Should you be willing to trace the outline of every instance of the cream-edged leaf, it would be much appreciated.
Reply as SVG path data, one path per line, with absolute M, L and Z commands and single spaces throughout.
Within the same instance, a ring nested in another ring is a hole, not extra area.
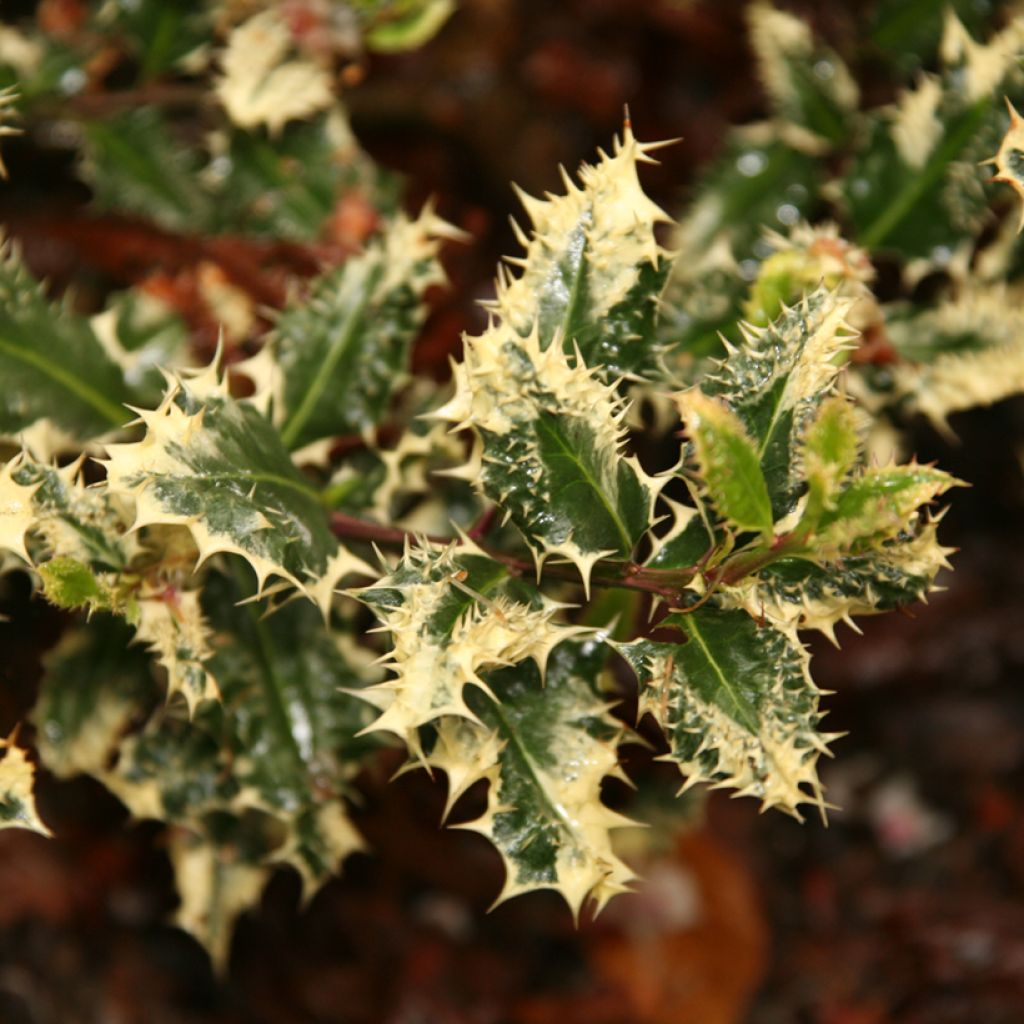
M 7 828 L 23 828 L 50 836 L 50 831 L 40 818 L 36 809 L 34 793 L 35 766 L 28 760 L 25 750 L 17 746 L 13 736 L 0 741 L 0 819 L 0 830 Z
M 563 640 L 586 631 L 554 621 L 560 606 L 543 598 L 516 581 L 510 581 L 507 569 L 500 563 L 480 555 L 460 553 L 453 547 L 437 551 L 409 548 L 395 570 L 371 586 L 353 594 L 370 607 L 392 635 L 394 646 L 383 662 L 394 672 L 394 677 L 358 694 L 381 711 L 370 730 L 392 732 L 404 741 L 413 756 L 423 759 L 418 728 L 445 716 L 459 716 L 475 721 L 464 691 L 471 685 L 488 693 L 483 672 L 532 659 L 542 672 L 552 649 Z
M 310 293 L 292 301 L 278 318 L 270 343 L 278 364 L 280 404 L 274 411 L 285 443 L 292 450 L 323 438 L 345 433 L 365 433 L 373 428 L 385 411 L 390 397 L 406 380 L 409 345 L 425 318 L 424 291 L 446 280 L 437 258 L 441 239 L 462 237 L 461 233 L 435 215 L 429 204 L 414 221 L 400 214 L 366 250 L 314 282 Z
M 216 83 L 216 93 L 232 121 L 239 126 L 250 130 L 265 125 L 272 135 L 277 134 L 288 121 L 305 118 L 332 105 L 334 100 L 331 76 L 328 70 L 306 58 L 291 55 L 294 45 L 288 23 L 278 11 L 271 9 L 258 13 L 233 30 L 221 58 L 222 75 Z
M 110 491 L 135 500 L 135 528 L 152 525 L 180 525 L 192 532 L 201 561 L 220 551 L 242 555 L 256 573 L 258 593 L 262 593 L 270 576 L 283 578 L 308 595 L 326 612 L 336 583 L 350 571 L 368 571 L 360 560 L 339 547 L 331 532 L 317 492 L 294 466 L 274 427 L 249 402 L 232 399 L 213 365 L 199 377 L 173 379 L 162 403 L 155 411 L 139 411 L 147 432 L 140 442 L 109 445 L 106 466 Z
M 619 774 L 617 750 L 624 729 L 608 712 L 608 703 L 596 694 L 592 683 L 601 670 L 608 651 L 597 641 L 563 644 L 553 651 L 544 680 L 533 662 L 491 673 L 487 680 L 497 700 L 473 699 L 480 723 L 442 719 L 437 743 L 428 763 L 447 772 L 453 797 L 481 777 L 489 781 L 487 809 L 479 819 L 461 826 L 482 834 L 495 845 L 505 866 L 506 880 L 497 902 L 538 889 L 553 889 L 563 897 L 576 917 L 589 899 L 598 912 L 612 896 L 627 890 L 634 874 L 614 853 L 610 832 L 635 824 L 607 807 L 600 798 L 603 778 Z
M 705 607 L 667 621 L 686 633 L 686 642 L 676 644 L 643 640 L 617 646 L 636 672 L 641 685 L 640 712 L 652 714 L 665 733 L 670 749 L 666 758 L 677 764 L 685 779 L 684 789 L 702 781 L 738 790 L 738 795 L 757 797 L 764 808 L 777 807 L 798 817 L 800 804 L 811 803 L 825 807 L 815 765 L 828 739 L 819 732 L 818 691 L 809 674 L 809 656 L 791 631 L 783 631 L 771 625 L 761 626 L 743 610 L 726 611 Z

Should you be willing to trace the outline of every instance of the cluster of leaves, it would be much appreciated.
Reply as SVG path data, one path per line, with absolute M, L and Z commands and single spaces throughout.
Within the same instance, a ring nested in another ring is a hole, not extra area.
M 908 397 L 936 417 L 1011 389 L 994 375 L 953 395 L 942 373 L 984 377 L 985 358 L 1021 344 L 1002 302 L 960 277 L 963 293 L 930 311 L 884 309 L 870 297 L 870 256 L 831 229 L 803 227 L 744 279 L 744 248 L 759 245 L 764 202 L 793 194 L 778 175 L 757 196 L 720 168 L 678 228 L 678 257 L 658 241 L 668 218 L 642 191 L 639 172 L 658 145 L 638 143 L 628 122 L 611 150 L 543 200 L 520 195 L 530 223 L 511 271 L 501 268 L 486 330 L 467 339 L 446 401 L 409 379 L 409 350 L 424 317 L 424 292 L 444 279 L 438 250 L 456 231 L 428 209 L 411 219 L 376 197 L 379 223 L 357 253 L 301 283 L 262 337 L 249 324 L 210 366 L 191 370 L 187 330 L 137 316 L 140 293 L 116 296 L 92 321 L 50 299 L 9 248 L 0 267 L 0 427 L 13 453 L 0 474 L 0 551 L 5 569 L 29 570 L 46 600 L 84 615 L 50 655 L 34 719 L 41 761 L 59 777 L 86 771 L 103 781 L 136 816 L 166 820 L 182 902 L 178 918 L 223 961 L 234 916 L 256 899 L 273 864 L 294 865 L 309 894 L 362 842 L 346 810 L 357 773 L 381 742 L 404 745 L 409 762 L 447 775 L 450 807 L 477 781 L 487 783 L 487 810 L 468 826 L 492 842 L 507 867 L 503 897 L 551 887 L 578 913 L 589 899 L 598 910 L 633 879 L 611 836 L 631 822 L 601 800 L 604 779 L 623 776 L 618 749 L 636 735 L 611 713 L 628 672 L 686 787 L 707 781 L 799 816 L 802 805 L 826 806 L 816 764 L 829 743 L 801 634 L 924 598 L 946 561 L 931 503 L 958 482 L 934 467 L 872 460 L 869 442 L 882 404 L 857 334 L 907 337 L 892 373 Z M 337 148 L 343 115 L 323 70 L 272 10 L 233 26 L 208 61 L 225 123 L 203 152 L 170 146 L 162 116 L 149 107 L 89 124 L 82 134 L 96 200 L 182 230 L 320 238 L 353 174 L 379 181 L 368 161 Z M 951 162 L 1006 118 L 989 93 L 1014 83 L 1014 61 L 987 72 L 1011 35 L 980 48 L 950 21 L 944 45 L 950 81 L 925 79 L 895 117 L 853 114 L 853 79 L 817 51 L 804 25 L 759 4 L 752 9 L 756 45 L 777 113 L 763 158 L 810 166 L 845 145 L 877 175 L 902 175 L 899 215 L 864 206 L 850 176 L 847 207 L 864 243 L 887 243 L 910 264 L 935 252 L 908 226 L 916 216 L 974 254 L 987 209 Z M 11 740 L 0 763 L 0 816 L 5 824 L 42 828 L 31 799 L 32 764 Z M 631 452 L 630 407 L 650 398 L 673 468 L 652 475 Z M 693 311 L 713 292 L 725 305 L 721 358 L 711 362 Z M 1000 173 L 1020 187 L 1016 119 L 998 157 Z M 594 590 L 619 594 L 619 624 L 611 628 Z M 141 49 L 140 66 L 157 79 L 170 66 Z M 1003 268 L 1012 266 L 1012 236 L 999 232 Z M 448 5 L 418 5 L 421 28 Z M 191 47 L 172 58 L 198 77 Z M 728 158 L 745 175 L 752 150 Z M 118 22 L 116 40 L 143 38 Z M 383 448 L 384 423 L 400 440 Z

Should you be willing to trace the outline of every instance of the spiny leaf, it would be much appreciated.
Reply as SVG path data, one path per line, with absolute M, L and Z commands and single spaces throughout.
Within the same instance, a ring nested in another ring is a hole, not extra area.
M 905 466 L 869 467 L 835 496 L 833 506 L 821 514 L 813 540 L 808 542 L 820 551 L 857 552 L 890 540 L 909 527 L 919 507 L 960 483 L 946 473 L 930 467 L 913 464 Z
M 807 505 L 802 519 L 805 523 L 815 525 L 825 510 L 833 508 L 843 481 L 858 463 L 861 453 L 856 415 L 852 404 L 843 396 L 836 395 L 825 399 L 801 436 L 799 456 L 803 474 L 808 484 Z
M 281 372 L 280 405 L 274 416 L 282 423 L 282 437 L 288 448 L 297 448 L 323 437 L 368 431 L 377 423 L 395 389 L 405 381 L 409 344 L 425 318 L 423 295 L 428 287 L 446 280 L 437 258 L 440 238 L 463 236 L 426 207 L 415 221 L 399 214 L 381 237 L 369 245 L 366 252 L 316 281 L 310 294 L 292 302 L 279 317 L 271 342 Z
M 702 383 L 703 392 L 725 400 L 745 425 L 754 443 L 768 487 L 775 519 L 788 513 L 796 497 L 795 456 L 800 426 L 832 389 L 845 351 L 850 345 L 851 333 L 844 319 L 853 301 L 821 288 L 805 297 L 797 306 L 785 310 L 766 328 L 745 327 L 743 345 L 731 351 L 717 372 Z
M 641 684 L 641 714 L 650 712 L 667 735 L 670 751 L 666 758 L 676 763 L 686 780 L 684 789 L 702 781 L 737 789 L 739 794 L 759 797 L 764 808 L 777 806 L 799 818 L 798 805 L 809 802 L 824 806 L 815 765 L 829 738 L 818 733 L 818 690 L 808 674 L 809 657 L 792 632 L 766 625 L 761 627 L 744 611 L 724 611 L 705 607 L 665 621 L 686 633 L 686 643 L 675 644 L 643 640 L 617 646 L 634 669 Z
M 0 246 L 0 378 L 5 382 L 0 396 L 0 435 L 14 436 L 41 420 L 48 420 L 80 443 L 123 426 L 131 416 L 123 405 L 132 399 L 120 369 L 111 361 L 85 319 L 46 300 L 41 285 L 30 275 L 8 242 Z M 39 457 L 47 458 L 50 452 L 38 452 Z
M 1010 125 L 1000 145 L 998 153 L 991 161 L 996 166 L 996 172 L 991 181 L 1010 185 L 1022 201 L 1021 217 L 1018 226 L 1018 234 L 1024 227 L 1024 121 L 1007 98 L 1006 102 L 1010 118 Z
M 708 495 L 721 516 L 739 531 L 754 531 L 770 538 L 773 524 L 771 503 L 757 452 L 742 422 L 724 402 L 709 398 L 696 389 L 680 394 L 677 399 L 688 435 L 693 444 L 700 476 Z
M 637 461 L 619 454 L 624 441 L 623 407 L 613 388 L 600 382 L 578 354 L 572 363 L 558 343 L 543 349 L 536 329 L 524 339 L 504 323 L 492 325 L 482 336 L 466 339 L 464 361 L 455 367 L 456 394 L 434 416 L 453 422 L 456 429 L 471 427 L 477 432 L 477 447 L 469 464 L 458 472 L 475 483 L 486 496 L 503 508 L 526 538 L 539 562 L 556 555 L 577 565 L 586 586 L 594 563 L 608 554 L 627 558 L 651 522 L 651 509 L 659 484 L 644 474 Z
M 294 43 L 288 24 L 279 12 L 272 9 L 258 13 L 233 30 L 221 58 L 223 73 L 216 86 L 216 93 L 233 122 L 243 128 L 250 129 L 265 125 L 273 137 L 290 120 L 304 118 L 330 106 L 334 101 L 330 72 L 307 58 L 290 56 Z
M 50 831 L 38 816 L 34 796 L 34 782 L 35 768 L 27 758 L 25 751 L 17 746 L 13 736 L 0 740 L 0 751 L 2 755 L 0 762 L 0 830 L 8 828 L 23 828 L 50 836 Z
M 718 600 L 730 607 L 740 607 L 756 618 L 765 619 L 785 631 L 796 629 L 817 629 L 835 642 L 835 625 L 842 620 L 853 626 L 853 616 L 876 614 L 926 599 L 940 570 L 949 567 L 948 556 L 953 549 L 941 546 L 936 538 L 937 522 L 920 518 L 905 533 L 863 554 L 843 557 L 837 564 L 819 565 L 803 560 L 787 559 L 771 565 L 733 587 L 724 588 L 718 592 Z
M 147 431 L 140 442 L 108 446 L 107 472 L 110 491 L 133 497 L 136 509 L 135 528 L 152 524 L 185 526 L 193 536 L 202 561 L 217 552 L 235 552 L 253 567 L 261 594 L 270 576 L 281 577 L 301 590 L 327 612 L 337 580 L 351 571 L 364 571 L 364 563 L 336 544 L 317 494 L 292 463 L 275 430 L 250 402 L 232 400 L 215 364 L 199 376 L 173 380 L 159 409 L 139 412 Z
M 602 153 L 599 164 L 581 166 L 578 185 L 563 171 L 566 194 L 541 200 L 519 193 L 533 227 L 530 239 L 516 228 L 526 256 L 509 261 L 523 269 L 519 277 L 499 272 L 496 302 L 490 308 L 522 337 L 537 333 L 542 350 L 559 340 L 569 353 L 576 348 L 607 384 L 626 374 L 649 371 L 654 364 L 652 343 L 656 301 L 668 269 L 667 254 L 656 242 L 654 227 L 670 218 L 645 196 L 638 179 L 638 164 L 655 162 L 647 155 L 663 143 L 638 143 L 627 123 L 621 143 L 616 137 L 612 156 Z
M 812 150 L 821 145 L 814 137 L 836 144 L 847 135 L 850 112 L 857 107 L 858 90 L 855 82 L 839 57 L 828 48 L 815 41 L 807 24 L 793 15 L 777 10 L 768 3 L 759 2 L 751 5 L 747 11 L 752 46 L 757 60 L 759 74 L 778 117 L 782 120 L 807 131 L 811 136 L 807 144 Z
M 608 704 L 595 693 L 592 682 L 604 664 L 608 651 L 599 642 L 565 643 L 553 650 L 544 682 L 533 662 L 491 673 L 487 680 L 497 700 L 472 699 L 480 724 L 453 718 L 442 718 L 428 763 L 449 775 L 450 804 L 477 779 L 489 780 L 488 807 L 481 818 L 462 826 L 486 836 L 497 847 L 506 869 L 506 880 L 497 902 L 546 887 L 560 893 L 576 916 L 589 897 L 598 912 L 614 894 L 625 891 L 634 875 L 612 850 L 610 831 L 635 824 L 601 803 L 601 783 L 606 776 L 619 775 L 616 748 L 624 730 L 608 713 Z
M 222 972 L 226 969 L 235 920 L 240 914 L 257 903 L 270 873 L 270 868 L 263 863 L 239 856 L 238 850 L 232 845 L 221 845 L 181 828 L 172 832 L 169 847 L 170 856 L 181 901 L 174 918 L 176 924 L 196 938 L 208 952 L 217 970 Z
M 482 671 L 531 659 L 543 670 L 553 646 L 584 630 L 552 622 L 560 606 L 526 590 L 521 583 L 510 589 L 508 573 L 502 564 L 478 554 L 461 554 L 453 547 L 438 551 L 409 548 L 395 570 L 370 587 L 353 593 L 373 610 L 393 635 L 395 646 L 385 660 L 396 676 L 359 694 L 382 712 L 370 729 L 391 732 L 400 737 L 415 757 L 423 759 L 418 728 L 443 716 L 460 716 L 476 721 L 463 690 L 471 685 L 488 692 Z
M 82 773 L 98 775 L 105 771 L 132 718 L 157 705 L 160 693 L 152 676 L 149 661 L 141 647 L 132 643 L 133 633 L 128 624 L 111 615 L 97 614 L 90 619 L 88 626 L 69 630 L 46 656 L 39 699 L 31 715 L 37 730 L 37 744 L 42 764 L 59 778 L 69 778 Z
M 1024 390 L 1024 316 L 1017 297 L 1001 286 L 969 288 L 955 299 L 911 317 L 893 321 L 890 326 L 890 337 L 905 359 L 891 368 L 891 373 L 895 394 L 910 410 L 922 412 L 940 430 L 949 434 L 948 415 L 968 408 L 994 403 Z

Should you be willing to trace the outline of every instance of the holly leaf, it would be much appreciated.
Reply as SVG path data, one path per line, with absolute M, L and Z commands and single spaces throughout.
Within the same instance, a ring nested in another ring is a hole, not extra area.
M 576 564 L 586 588 L 594 562 L 607 556 L 629 557 L 651 522 L 653 501 L 661 484 L 645 474 L 634 457 L 622 456 L 624 407 L 613 386 L 603 384 L 577 354 L 572 362 L 558 343 L 542 349 L 537 329 L 523 339 L 505 323 L 493 324 L 481 337 L 467 338 L 463 362 L 455 367 L 456 395 L 433 416 L 455 423 L 455 429 L 473 427 L 477 440 L 475 452 L 468 465 L 455 472 L 475 483 L 480 492 L 503 508 L 527 541 L 539 563 L 554 555 Z
M 336 544 L 317 493 L 293 464 L 276 430 L 251 402 L 234 400 L 214 365 L 198 376 L 174 378 L 160 406 L 155 411 L 138 411 L 147 431 L 141 442 L 107 446 L 107 475 L 110 492 L 130 496 L 135 502 L 134 529 L 151 525 L 181 525 L 192 534 L 202 562 L 216 552 L 232 552 L 245 558 L 257 576 L 257 593 L 262 595 L 269 577 L 281 577 L 311 598 L 326 612 L 338 580 L 351 571 L 364 571 L 364 563 Z
M 518 192 L 532 226 L 529 238 L 513 223 L 526 255 L 507 261 L 522 270 L 517 278 L 502 268 L 497 281 L 497 297 L 490 309 L 522 337 L 537 334 L 541 350 L 559 341 L 570 354 L 575 348 L 606 384 L 626 375 L 650 373 L 656 364 L 653 340 L 657 298 L 668 270 L 667 252 L 656 243 L 655 225 L 670 218 L 644 194 L 638 178 L 638 164 L 655 162 L 648 154 L 666 143 L 638 143 L 627 123 L 622 140 L 615 138 L 612 156 L 601 152 L 598 164 L 581 166 L 578 185 L 563 171 L 566 194 L 537 199 Z
M 459 826 L 482 834 L 496 846 L 506 869 L 505 883 L 496 903 L 538 889 L 553 889 L 564 898 L 576 917 L 589 897 L 598 912 L 614 894 L 626 891 L 634 875 L 613 851 L 610 832 L 635 824 L 601 802 L 602 779 L 619 773 L 616 750 L 624 729 L 608 712 L 608 704 L 592 688 L 608 653 L 599 641 L 561 644 L 552 653 L 545 679 L 532 661 L 488 674 L 487 680 L 496 700 L 470 695 L 480 723 L 457 718 L 442 718 L 429 764 L 449 774 L 450 803 L 481 777 L 489 781 L 487 810 L 477 820 Z
M 12 437 L 45 420 L 55 426 L 77 446 L 89 439 L 122 428 L 131 416 L 124 405 L 133 399 L 119 367 L 108 356 L 87 321 L 64 306 L 47 301 L 41 284 L 32 277 L 8 242 L 0 246 L 0 375 L 5 383 L 0 398 L 0 434 Z M 48 457 L 51 452 L 43 451 L 38 457 Z
M 424 291 L 446 279 L 437 258 L 440 238 L 461 238 L 463 234 L 436 216 L 428 205 L 415 221 L 400 214 L 363 254 L 352 258 L 314 283 L 310 294 L 288 304 L 277 320 L 271 342 L 282 380 L 280 408 L 275 410 L 284 443 L 292 449 L 338 434 L 367 432 L 378 422 L 395 390 L 407 380 L 409 348 L 425 317 Z
M 670 617 L 663 625 L 678 627 L 686 636 L 686 643 L 671 643 L 642 640 L 616 646 L 635 670 L 641 686 L 640 713 L 650 713 L 664 731 L 670 747 L 666 759 L 675 762 L 685 779 L 684 790 L 700 782 L 737 789 L 739 795 L 755 796 L 765 809 L 776 806 L 799 818 L 799 805 L 810 802 L 825 807 L 815 765 L 829 738 L 819 733 L 818 691 L 809 674 L 809 657 L 793 631 L 783 631 L 771 625 L 760 626 L 744 611 L 702 607 L 684 616 Z
M 416 759 L 424 759 L 418 728 L 445 716 L 458 716 L 477 721 L 467 702 L 465 691 L 470 685 L 490 694 L 483 671 L 532 659 L 542 673 L 552 648 L 564 639 L 586 631 L 552 621 L 561 606 L 547 600 L 518 581 L 510 580 L 506 566 L 480 554 L 460 553 L 453 546 L 440 551 L 408 548 L 397 568 L 370 587 L 352 593 L 371 608 L 391 634 L 396 645 L 383 662 L 391 668 L 395 677 L 359 694 L 382 712 L 369 729 L 390 732 L 402 739 Z
M 693 445 L 697 467 L 704 489 L 721 516 L 738 531 L 754 531 L 769 539 L 773 526 L 771 503 L 757 451 L 741 420 L 725 403 L 708 397 L 698 390 L 692 390 L 677 396 L 687 433 Z

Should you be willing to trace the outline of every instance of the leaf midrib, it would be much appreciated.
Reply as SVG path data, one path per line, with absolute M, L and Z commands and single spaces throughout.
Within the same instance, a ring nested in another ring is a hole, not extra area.
M 367 307 L 383 275 L 384 268 L 382 262 L 377 262 L 370 270 L 361 290 L 361 297 L 345 316 L 342 327 L 329 347 L 321 364 L 301 402 L 282 427 L 281 436 L 286 447 L 291 449 L 315 410 L 340 359 L 353 343 Z
M 548 423 L 546 417 L 543 413 L 538 419 L 536 428 L 538 433 L 542 431 L 550 438 L 555 441 L 558 446 L 578 468 L 582 477 L 598 497 L 619 535 L 621 542 L 621 553 L 627 556 L 634 546 L 626 526 L 615 507 L 610 503 L 598 481 L 593 476 L 574 450 L 568 446 L 563 436 Z
M 13 344 L 5 338 L 0 337 L 0 352 L 41 372 L 98 413 L 115 428 L 124 426 L 128 417 L 125 408 L 112 401 L 85 381 L 46 359 L 40 352 Z
M 752 735 L 757 736 L 759 731 L 757 720 L 751 720 L 745 702 L 741 702 L 736 690 L 713 655 L 697 623 L 697 616 L 693 615 L 689 618 L 684 627 L 687 634 L 698 645 L 714 675 L 718 678 L 723 690 L 727 693 L 738 714 L 729 716 L 746 728 Z

